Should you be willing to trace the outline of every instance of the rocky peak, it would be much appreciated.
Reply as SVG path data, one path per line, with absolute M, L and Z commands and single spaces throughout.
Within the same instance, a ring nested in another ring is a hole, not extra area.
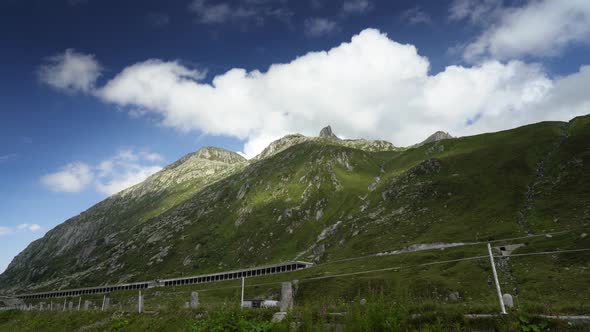
M 419 144 L 425 144 L 443 140 L 446 139 L 448 139 L 455 138 L 449 134 L 449 133 L 441 131 L 438 131 L 436 132 L 428 137 L 428 138 L 421 143 Z
M 322 128 L 319 134 L 319 138 L 320 137 L 339 140 L 339 139 L 333 132 L 330 125 L 329 125 L 326 127 Z
M 200 149 L 194 153 L 194 157 L 198 158 L 211 160 L 214 161 L 218 161 L 230 164 L 232 164 L 247 161 L 244 157 L 232 151 L 226 150 L 221 148 L 208 146 L 209 147 L 204 147 Z

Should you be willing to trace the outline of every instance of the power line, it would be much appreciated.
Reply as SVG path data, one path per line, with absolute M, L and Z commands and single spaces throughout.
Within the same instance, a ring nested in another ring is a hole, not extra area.
M 437 250 L 449 248 L 454 248 L 466 246 L 471 246 L 481 244 L 494 243 L 501 242 L 518 240 L 523 239 L 529 239 L 539 237 L 544 237 L 558 235 L 568 233 L 573 231 L 571 230 L 563 231 L 533 235 L 529 235 L 520 237 L 501 239 L 489 241 L 467 242 L 460 242 L 451 243 L 446 247 L 427 249 L 421 249 L 410 251 L 402 251 L 407 248 L 387 250 L 376 253 L 369 254 L 361 256 L 354 257 L 337 260 L 333 260 L 315 265 L 314 267 L 319 266 L 342 262 L 351 261 L 374 257 L 392 256 L 410 253 L 414 253 L 420 251 L 433 250 Z M 395 251 L 399 252 L 393 253 Z

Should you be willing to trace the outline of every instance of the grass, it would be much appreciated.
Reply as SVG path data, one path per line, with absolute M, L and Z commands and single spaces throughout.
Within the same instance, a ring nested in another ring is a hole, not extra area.
M 392 301 L 374 290 L 369 297 L 355 299 L 351 301 L 333 301 L 325 302 L 321 300 L 295 307 L 282 322 L 272 323 L 271 318 L 274 311 L 270 309 L 241 309 L 234 305 L 219 306 L 214 308 L 193 310 L 179 309 L 142 314 L 115 312 L 30 312 L 10 311 L 0 312 L 0 331 L 72 331 L 76 330 L 91 331 L 282 331 L 418 331 L 469 331 L 473 330 L 528 331 L 560 330 L 577 331 L 584 331 L 588 325 L 571 325 L 566 322 L 544 318 L 521 309 L 511 310 L 508 315 L 500 315 L 468 318 L 460 308 L 444 306 L 431 302 L 425 302 L 419 305 L 413 305 L 400 301 Z

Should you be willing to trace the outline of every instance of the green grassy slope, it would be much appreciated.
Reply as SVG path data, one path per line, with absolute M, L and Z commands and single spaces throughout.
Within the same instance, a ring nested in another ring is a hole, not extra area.
M 588 230 L 590 210 L 590 116 L 576 118 L 569 123 L 545 122 L 501 132 L 440 141 L 405 150 L 371 152 L 332 143 L 328 140 L 308 140 L 261 160 L 234 169 L 215 181 L 189 183 L 168 187 L 170 194 L 150 195 L 130 207 L 110 209 L 117 217 L 88 221 L 102 224 L 97 237 L 73 247 L 82 252 L 94 240 L 96 248 L 81 265 L 64 256 L 47 258 L 43 251 L 27 249 L 38 256 L 21 256 L 22 268 L 10 268 L 0 278 L 0 287 L 28 288 L 39 283 L 46 289 L 181 276 L 296 259 L 325 263 L 345 258 L 399 249 L 416 244 L 483 241 L 571 229 L 574 235 L 554 242 L 550 248 L 590 247 L 588 239 L 579 236 Z M 588 254 L 581 254 L 556 259 L 536 257 L 511 261 L 500 271 L 510 288 L 520 287 L 530 293 L 565 282 L 580 295 L 577 304 L 585 299 L 580 280 L 588 277 Z M 451 291 L 473 292 L 484 306 L 494 298 L 487 284 L 480 284 L 489 274 L 487 263 L 465 263 L 427 268 L 421 277 L 412 278 L 412 273 L 373 275 L 374 283 L 398 284 L 412 279 L 406 289 L 415 298 L 420 298 L 420 289 L 442 289 L 447 297 Z M 402 256 L 364 261 L 360 264 L 334 264 L 330 273 L 362 268 L 379 268 L 403 258 L 406 265 L 437 258 L 440 253 L 428 251 Z M 324 292 L 332 296 L 356 294 L 366 280 L 361 277 L 343 279 L 337 284 L 318 282 L 308 292 Z M 532 273 L 549 277 L 548 283 L 526 275 Z M 61 274 L 75 275 L 66 283 L 57 282 Z M 474 286 L 457 285 L 466 274 Z M 126 217 L 125 228 L 111 228 Z M 533 245 L 520 248 L 517 252 L 542 248 Z M 576 272 L 567 277 L 561 272 L 566 268 Z M 31 246 L 47 245 L 46 238 Z M 303 288 L 300 296 L 311 298 Z M 458 251 L 457 258 L 470 252 Z M 539 295 L 546 300 L 554 295 Z

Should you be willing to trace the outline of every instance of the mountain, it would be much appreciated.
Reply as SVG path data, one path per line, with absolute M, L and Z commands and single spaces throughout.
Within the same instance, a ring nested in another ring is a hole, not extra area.
M 344 146 L 372 152 L 383 151 L 389 151 L 400 150 L 391 143 L 383 140 L 351 139 L 342 140 L 332 131 L 331 126 L 328 126 L 321 129 L 318 137 L 310 137 L 299 134 L 293 134 L 285 136 L 284 137 L 273 142 L 257 156 L 253 158 L 253 161 L 257 161 L 274 155 L 285 150 L 290 147 L 306 142 L 312 141 L 319 142 L 322 144 L 330 144 Z
M 424 140 L 423 142 L 419 143 L 419 145 L 435 142 L 447 139 L 451 139 L 454 137 L 449 134 L 449 133 L 441 131 L 437 131 Z
M 544 122 L 501 132 L 441 140 L 406 149 L 397 148 L 385 141 L 339 140 L 329 137 L 286 136 L 272 143 L 258 156 L 249 161 L 232 152 L 216 148 L 206 148 L 186 156 L 139 184 L 110 197 L 53 229 L 18 255 L 0 277 L 0 287 L 8 292 L 64 288 L 160 278 L 217 271 L 296 259 L 324 262 L 415 245 L 505 238 L 564 230 L 588 228 L 590 219 L 590 115 L 567 122 Z M 577 240 L 580 246 L 590 247 L 589 237 Z
M 332 131 L 331 126 L 328 125 L 328 126 L 321 129 L 319 136 L 320 137 L 331 139 L 339 140 L 339 139 Z

